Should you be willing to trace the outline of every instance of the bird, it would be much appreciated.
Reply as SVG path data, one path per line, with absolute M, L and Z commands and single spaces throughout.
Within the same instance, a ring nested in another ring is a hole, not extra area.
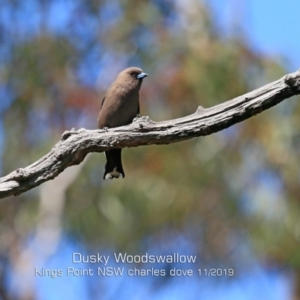
M 113 83 L 109 87 L 102 101 L 98 119 L 98 125 L 99 129 L 106 129 L 131 124 L 134 118 L 138 116 L 140 112 L 139 99 L 139 92 L 144 78 L 148 76 L 148 74 L 143 72 L 143 70 L 137 67 L 130 67 L 120 72 Z M 106 161 L 103 179 L 111 179 L 118 178 L 122 175 L 125 179 L 125 173 L 122 164 L 121 153 L 123 149 L 116 148 L 106 151 L 105 150 Z

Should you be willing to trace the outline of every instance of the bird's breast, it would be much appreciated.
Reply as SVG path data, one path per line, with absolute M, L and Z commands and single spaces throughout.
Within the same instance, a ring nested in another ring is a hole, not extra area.
M 138 90 L 129 89 L 125 86 L 115 86 L 110 89 L 106 95 L 104 103 L 99 115 L 99 126 L 102 125 L 102 127 L 116 127 L 129 124 L 136 116 L 138 111 L 139 105 L 139 95 Z

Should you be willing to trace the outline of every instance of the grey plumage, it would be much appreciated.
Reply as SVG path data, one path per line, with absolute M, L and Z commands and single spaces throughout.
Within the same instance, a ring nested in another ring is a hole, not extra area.
M 131 67 L 120 72 L 116 79 L 108 89 L 106 94 L 102 101 L 98 121 L 98 126 L 100 129 L 105 128 L 111 128 L 130 124 L 139 113 L 139 90 L 140 90 L 143 78 L 148 75 L 139 68 Z M 125 174 L 122 166 L 121 155 L 121 149 L 113 149 L 105 152 L 107 161 L 105 167 L 104 179 L 110 179 L 117 178 L 121 175 L 125 178 Z

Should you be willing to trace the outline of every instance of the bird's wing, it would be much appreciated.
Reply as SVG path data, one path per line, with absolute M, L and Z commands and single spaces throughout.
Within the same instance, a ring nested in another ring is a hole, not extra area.
M 105 100 L 105 95 L 103 99 L 104 100 L 102 100 L 99 112 L 98 121 L 98 126 L 99 128 L 103 128 L 103 126 L 100 122 L 100 114 L 102 110 L 103 105 Z
M 106 96 L 105 98 L 105 95 L 101 103 L 100 110 L 102 109 Z

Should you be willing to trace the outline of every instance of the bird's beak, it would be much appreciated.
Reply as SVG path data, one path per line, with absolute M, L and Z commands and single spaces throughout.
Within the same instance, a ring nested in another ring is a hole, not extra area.
M 143 79 L 143 78 L 148 76 L 148 74 L 146 73 L 140 73 L 137 77 L 137 79 Z

